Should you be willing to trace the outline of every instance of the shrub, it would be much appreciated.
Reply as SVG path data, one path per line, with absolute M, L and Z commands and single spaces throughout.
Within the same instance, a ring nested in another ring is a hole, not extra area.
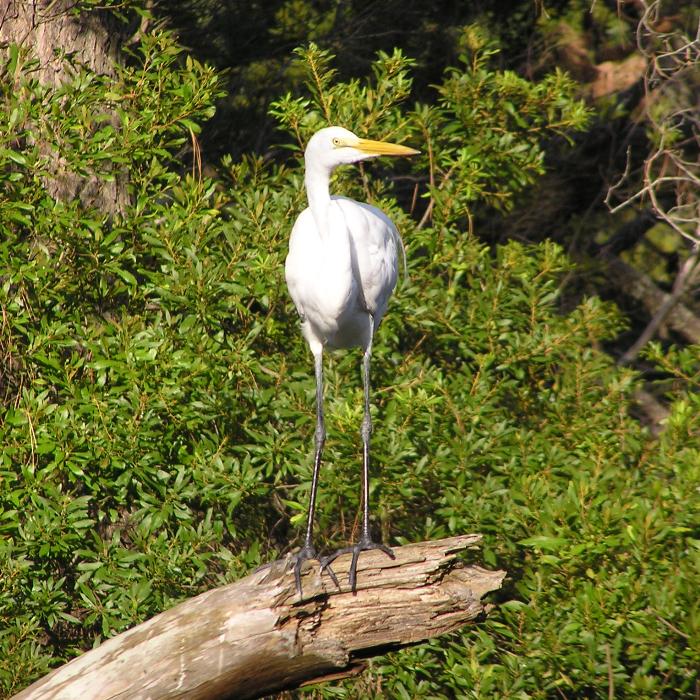
M 489 68 L 489 46 L 470 29 L 462 67 L 448 72 L 435 105 L 401 106 L 410 93 L 410 62 L 399 53 L 379 55 L 371 80 L 335 84 L 329 55 L 312 46 L 298 55 L 311 89 L 306 97 L 285 96 L 272 107 L 282 127 L 298 142 L 285 162 L 226 159 L 214 180 L 184 166 L 182 152 L 211 114 L 219 88 L 213 71 L 187 58 L 166 33 L 149 36 L 113 85 L 77 67 L 70 82 L 54 91 L 33 80 L 31 58 L 11 47 L 4 63 L 0 138 L 2 317 L 0 348 L 3 357 L 0 477 L 0 687 L 9 694 L 83 650 L 206 588 L 234 579 L 294 545 L 294 526 L 303 520 L 310 483 L 314 390 L 310 361 L 283 284 L 282 268 L 290 222 L 304 205 L 298 146 L 319 126 L 336 120 L 379 136 L 423 145 L 425 155 L 412 166 L 431 180 L 413 220 L 396 203 L 412 201 L 405 181 L 370 176 L 384 167 L 377 163 L 338 174 L 338 188 L 381 204 L 402 227 L 409 270 L 378 333 L 374 363 L 373 513 L 384 540 L 400 542 L 473 531 L 484 532 L 483 561 L 509 570 L 508 584 L 484 625 L 373 662 L 369 673 L 354 683 L 308 691 L 312 695 L 356 697 L 538 697 L 619 695 L 689 697 L 697 687 L 699 615 L 698 606 L 698 356 L 695 349 L 649 355 L 662 371 L 682 376 L 684 390 L 672 390 L 673 412 L 662 437 L 656 441 L 631 415 L 636 377 L 616 366 L 600 348 L 623 324 L 614 308 L 592 297 L 565 311 L 558 306 L 558 285 L 571 264 L 555 245 L 484 247 L 473 234 L 473 213 L 502 209 L 541 172 L 546 140 L 583 125 L 586 114 L 561 73 L 534 84 Z M 319 543 L 330 547 L 352 537 L 359 496 L 360 355 L 351 352 L 330 357 L 326 376 L 328 440 L 319 501 Z M 45 193 L 53 153 L 60 153 L 71 171 L 96 173 L 104 182 L 126 169 L 132 202 L 121 215 L 109 216 L 77 202 L 56 202 Z M 99 114 L 118 115 L 118 128 Z

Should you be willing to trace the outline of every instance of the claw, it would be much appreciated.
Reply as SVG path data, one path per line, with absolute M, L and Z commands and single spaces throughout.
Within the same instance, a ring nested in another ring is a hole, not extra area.
M 315 559 L 320 561 L 321 566 L 320 568 L 322 574 L 325 569 L 329 575 L 336 587 L 341 588 L 336 575 L 330 566 L 330 562 L 326 562 L 326 558 L 320 559 L 316 552 L 315 548 L 311 546 L 305 546 L 293 556 L 294 562 L 294 572 L 296 589 L 301 599 L 302 595 L 301 574 L 302 562 Z
M 374 542 L 368 538 L 361 538 L 357 544 L 343 548 L 326 557 L 321 560 L 321 569 L 328 568 L 331 572 L 330 564 L 338 557 L 344 554 L 352 553 L 352 558 L 349 570 L 348 580 L 353 593 L 356 593 L 357 569 L 357 565 L 360 553 L 363 551 L 377 550 L 381 551 L 393 560 L 395 556 L 392 550 L 387 546 L 383 544 Z M 337 579 L 333 573 L 332 577 L 337 586 Z
M 320 569 L 322 574 L 324 570 L 327 570 L 329 575 L 333 582 L 336 587 L 340 590 L 340 585 L 337 577 L 330 565 L 331 562 L 328 559 L 328 557 L 325 557 L 320 560 Z
M 294 572 L 296 588 L 300 598 L 302 597 L 301 574 L 301 567 L 303 562 L 312 559 L 318 559 L 318 556 L 315 550 L 312 546 L 304 546 L 301 550 L 294 555 Z

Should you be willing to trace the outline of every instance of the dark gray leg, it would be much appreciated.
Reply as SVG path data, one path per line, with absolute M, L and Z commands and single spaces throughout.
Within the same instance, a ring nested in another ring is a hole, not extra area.
M 326 437 L 323 407 L 323 382 L 322 353 L 320 352 L 314 356 L 316 387 L 316 409 L 317 415 L 315 435 L 315 451 L 311 490 L 304 543 L 303 547 L 295 556 L 294 570 L 296 587 L 300 596 L 302 595 L 300 567 L 305 560 L 319 558 L 313 545 L 313 529 L 315 516 L 316 498 L 323 448 Z M 337 587 L 338 581 L 331 568 L 326 566 L 332 579 Z
M 370 441 L 372 430 L 370 408 L 370 367 L 374 329 L 374 319 L 370 314 L 370 339 L 363 358 L 364 415 L 361 430 L 363 445 L 363 463 L 361 492 L 362 498 L 362 517 L 360 537 L 358 543 L 352 546 L 341 549 L 322 560 L 321 564 L 322 568 L 327 568 L 335 558 L 342 554 L 352 552 L 352 559 L 349 574 L 349 583 L 352 590 L 356 591 L 357 564 L 360 552 L 377 549 L 388 555 L 391 559 L 395 558 L 391 549 L 383 544 L 372 542 L 370 531 L 369 500 Z

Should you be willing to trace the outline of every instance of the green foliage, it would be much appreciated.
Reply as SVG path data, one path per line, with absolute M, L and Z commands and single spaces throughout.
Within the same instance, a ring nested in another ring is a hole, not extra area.
M 146 36 L 127 67 L 111 82 L 75 68 L 70 81 L 56 90 L 38 85 L 30 57 L 10 46 L 3 65 L 0 119 L 0 268 L 2 276 L 0 463 L 0 689 L 11 694 L 57 664 L 188 596 L 241 575 L 295 543 L 292 525 L 302 520 L 310 487 L 314 389 L 310 361 L 283 283 L 282 269 L 290 223 L 305 205 L 297 150 L 318 126 L 340 121 L 362 134 L 408 142 L 424 151 L 413 163 L 391 164 L 391 172 L 427 173 L 430 180 L 416 224 L 396 202 L 412 196 L 398 180 L 371 176 L 381 164 L 341 171 L 335 179 L 344 192 L 379 203 L 403 229 L 409 268 L 378 334 L 374 359 L 373 509 L 385 541 L 400 542 L 478 530 L 486 536 L 480 559 L 509 571 L 508 583 L 486 623 L 469 631 L 379 660 L 356 682 L 304 692 L 322 697 L 604 697 L 691 697 L 698 684 L 700 617 L 696 594 L 700 561 L 697 515 L 700 471 L 697 351 L 650 351 L 649 361 L 682 379 L 687 391 L 669 390 L 674 408 L 663 437 L 654 440 L 630 414 L 637 379 L 600 350 L 624 325 L 614 308 L 592 297 L 565 311 L 559 307 L 558 287 L 571 265 L 558 246 L 509 244 L 490 251 L 469 230 L 472 212 L 506 208 L 540 173 L 546 143 L 584 125 L 586 114 L 566 76 L 557 73 L 533 83 L 491 67 L 492 49 L 473 28 L 465 34 L 463 63 L 445 75 L 438 105 L 403 106 L 410 93 L 412 62 L 399 52 L 379 54 L 368 80 L 335 81 L 331 55 L 312 45 L 297 54 L 309 94 L 280 98 L 272 110 L 294 144 L 290 162 L 226 158 L 218 181 L 187 172 L 181 154 L 211 114 L 219 86 L 214 72 L 184 55 L 167 34 Z M 361 385 L 357 351 L 328 357 L 326 414 L 329 435 L 319 497 L 319 545 L 331 547 L 352 537 L 359 496 Z M 120 214 L 107 215 L 78 201 L 58 202 L 47 194 L 57 156 L 67 171 L 129 186 L 130 202 Z
M 432 187 L 431 194 L 436 200 L 436 223 L 447 224 L 456 216 L 468 214 L 474 201 L 502 210 L 510 209 L 515 195 L 534 182 L 544 171 L 543 139 L 550 139 L 587 126 L 588 109 L 576 98 L 576 85 L 568 76 L 558 70 L 537 82 L 527 81 L 511 71 L 495 72 L 488 63 L 497 52 L 479 27 L 466 27 L 463 37 L 464 51 L 459 58 L 464 67 L 449 69 L 445 80 L 439 88 L 441 109 L 423 110 L 419 117 L 421 132 L 436 154 L 432 167 L 439 173 L 438 183 Z
M 539 13 L 539 5 L 527 1 L 518 12 L 514 3 L 508 3 L 507 12 L 499 0 L 481 0 L 477 3 L 432 3 L 421 0 L 384 0 L 372 3 L 331 0 L 312 2 L 301 0 L 269 0 L 264 3 L 222 3 L 217 0 L 174 0 L 154 5 L 153 14 L 176 28 L 184 43 L 197 56 L 223 70 L 228 94 L 218 105 L 217 113 L 203 138 L 206 152 L 220 154 L 251 149 L 262 152 L 277 139 L 276 121 L 268 115 L 269 104 L 290 89 L 298 90 L 303 82 L 303 75 L 293 49 L 311 42 L 336 54 L 334 64 L 342 80 L 361 78 L 370 73 L 370 67 L 379 51 L 392 55 L 395 46 L 401 46 L 404 54 L 414 59 L 412 99 L 432 102 L 434 97 L 431 85 L 439 80 L 445 67 L 454 63 L 458 50 L 460 27 L 490 17 L 495 36 L 508 35 L 510 41 L 525 50 Z
M 257 563 L 270 500 L 256 501 L 267 492 L 272 463 L 237 445 L 248 440 L 249 424 L 268 410 L 270 391 L 258 391 L 265 365 L 255 358 L 253 339 L 265 328 L 265 313 L 251 314 L 240 290 L 254 294 L 263 309 L 264 258 L 242 243 L 221 214 L 221 198 L 212 182 L 176 173 L 177 153 L 209 115 L 219 90 L 214 72 L 183 55 L 167 35 L 146 37 L 132 65 L 110 81 L 77 69 L 70 82 L 53 91 L 35 80 L 32 63 L 15 48 L 8 51 L 4 80 L 1 138 L 3 146 L 0 267 L 3 271 L 0 349 L 3 359 L 0 476 L 0 683 L 6 692 L 16 689 L 61 660 L 152 615 L 178 599 L 238 575 Z M 108 216 L 74 201 L 56 202 L 46 191 L 57 155 L 65 171 L 96 177 L 103 183 L 127 177 L 132 202 L 122 216 Z M 253 508 L 263 513 L 259 521 L 239 515 Z
M 310 98 L 294 97 L 290 94 L 272 104 L 271 111 L 284 129 L 293 133 L 297 138 L 299 148 L 303 148 L 310 135 L 324 126 L 349 123 L 356 132 L 363 133 L 379 130 L 390 138 L 405 128 L 407 118 L 395 108 L 409 96 L 411 87 L 409 71 L 414 62 L 397 49 L 390 55 L 380 52 L 372 66 L 373 80 L 334 82 L 336 72 L 332 67 L 333 55 L 312 43 L 306 48 L 296 50 L 298 69 L 302 71 Z

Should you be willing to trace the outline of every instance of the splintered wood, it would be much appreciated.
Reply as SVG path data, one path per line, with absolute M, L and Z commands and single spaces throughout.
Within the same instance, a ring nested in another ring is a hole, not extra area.
M 484 615 L 489 608 L 481 598 L 500 587 L 505 573 L 466 563 L 461 555 L 475 548 L 481 538 L 472 534 L 394 548 L 395 561 L 378 551 L 360 554 L 357 589 L 354 595 L 347 584 L 350 555 L 340 557 L 332 564 L 341 586 L 337 589 L 327 572 L 321 573 L 317 562 L 307 562 L 302 571 L 303 596 L 298 596 L 289 559 L 275 561 L 240 581 L 194 597 L 113 638 L 55 671 L 15 696 L 14 700 L 82 700 L 187 698 L 193 700 L 257 697 L 306 684 L 345 677 L 361 671 L 364 659 L 458 629 Z

